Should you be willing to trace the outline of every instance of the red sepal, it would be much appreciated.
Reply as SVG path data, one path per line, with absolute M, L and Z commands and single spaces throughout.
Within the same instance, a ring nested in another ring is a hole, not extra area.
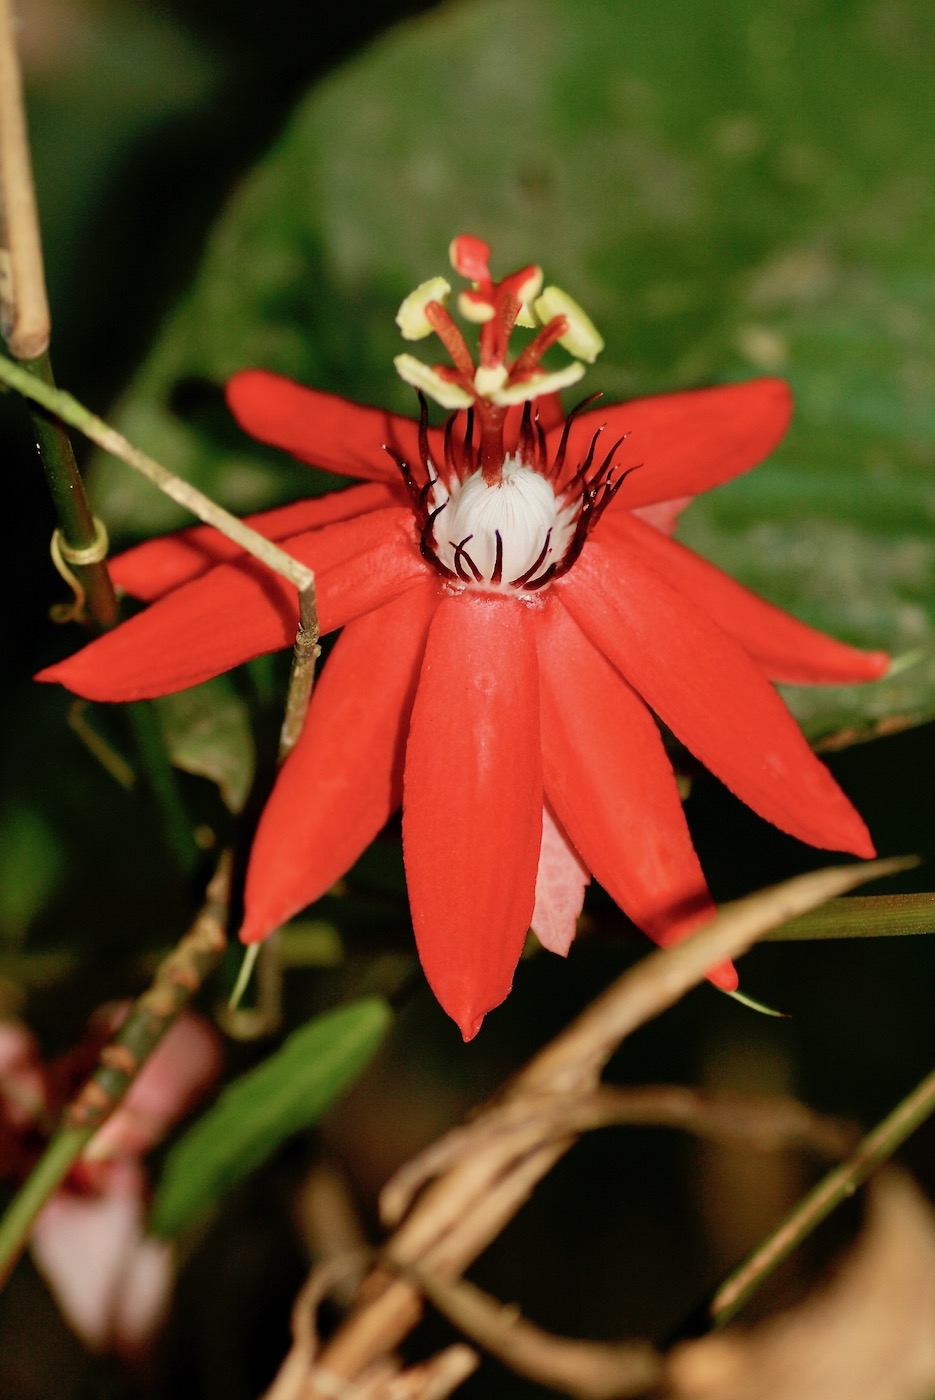
M 298 621 L 298 601 L 295 587 L 254 560 L 245 559 L 237 564 L 223 564 L 173 591 L 118 628 L 92 642 L 74 656 L 39 673 L 37 680 L 58 682 L 86 698 L 105 701 L 131 701 L 170 693 L 199 683 L 252 658 L 293 644 Z M 427 569 L 415 543 L 411 513 L 403 507 L 393 507 L 285 541 L 288 551 L 315 570 L 319 619 L 323 635 L 391 600 L 424 579 Z
M 608 511 L 633 508 L 698 494 L 752 469 L 774 449 L 786 431 L 792 409 L 789 385 L 778 379 L 766 378 L 739 384 L 644 398 L 607 406 L 599 404 L 575 418 L 570 429 L 564 481 L 570 477 L 586 457 L 595 432 L 605 424 L 595 452 L 598 462 L 619 437 L 626 436 L 615 458 L 619 471 L 638 466 L 626 479 Z M 553 429 L 549 439 L 554 451 L 561 429 Z
M 616 512 L 602 523 L 603 539 L 632 553 L 705 612 L 725 631 L 737 640 L 773 681 L 794 684 L 849 684 L 880 679 L 889 667 L 889 658 L 884 652 L 865 652 L 825 635 L 757 596 L 720 569 L 627 512 Z
M 199 576 L 215 565 L 245 557 L 243 548 L 209 526 L 201 525 L 147 541 L 115 557 L 108 563 L 114 584 L 137 599 L 150 602 L 183 583 Z M 377 484 L 367 484 L 307 499 L 245 517 L 243 521 L 268 539 L 274 541 L 355 517 L 400 502 L 402 493 Z
M 531 612 L 512 598 L 468 592 L 442 598 L 430 629 L 411 725 L 406 761 L 403 815 L 404 854 L 416 942 L 426 976 L 442 1007 L 459 1025 L 466 1041 L 476 1035 L 485 1014 L 507 996 L 531 919 L 541 837 L 542 793 L 536 653 Z
M 395 485 L 401 480 L 398 467 L 384 448 L 385 444 L 411 463 L 418 462 L 418 423 L 382 409 L 360 405 L 299 384 L 283 376 L 257 369 L 242 371 L 229 381 L 226 388 L 227 403 L 241 427 L 254 437 L 290 453 L 299 460 L 335 473 Z
M 438 600 L 435 582 L 429 582 L 349 625 L 338 640 L 314 690 L 303 733 L 279 775 L 260 822 L 251 854 L 245 890 L 245 915 L 240 937 L 245 942 L 256 942 L 319 897 L 346 872 L 401 804 L 405 742 L 426 634 Z
M 624 548 L 613 548 L 606 542 L 590 542 L 573 571 L 555 587 L 582 630 L 688 749 L 747 805 L 784 831 L 815 846 L 871 857 L 875 851 L 864 823 L 821 762 L 815 757 L 778 695 L 743 649 L 696 607 Z
M 635 923 L 656 942 L 666 947 L 687 935 L 716 914 L 691 840 L 672 768 L 656 724 L 645 705 L 607 660 L 592 646 L 560 601 L 543 610 L 537 633 L 540 663 L 544 779 L 547 796 L 594 876 Z M 737 974 L 730 963 L 711 972 L 711 980 L 728 991 L 737 987 Z

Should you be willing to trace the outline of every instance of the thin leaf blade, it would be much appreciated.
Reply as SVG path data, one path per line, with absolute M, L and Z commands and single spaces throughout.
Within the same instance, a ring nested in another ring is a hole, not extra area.
M 215 1206 L 228 1190 L 268 1159 L 287 1138 L 313 1125 L 359 1076 L 385 1036 L 393 1013 L 382 998 L 366 997 L 324 1013 L 297 1030 L 263 1063 L 231 1084 L 212 1107 L 170 1152 L 154 1202 L 150 1224 L 155 1233 L 166 1238 L 178 1234 Z

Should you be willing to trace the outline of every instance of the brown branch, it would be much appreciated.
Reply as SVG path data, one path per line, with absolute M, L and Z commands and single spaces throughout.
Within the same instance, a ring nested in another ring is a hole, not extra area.
M 517 1308 L 502 1304 L 466 1280 L 450 1281 L 411 1266 L 404 1270 L 421 1292 L 460 1332 L 520 1375 L 580 1400 L 619 1400 L 642 1395 L 660 1380 L 663 1370 L 663 1359 L 649 1343 L 638 1341 L 607 1343 L 574 1340 L 549 1333 L 523 1318 Z
M 0 204 L 3 212 L 2 245 L 4 264 L 0 278 L 0 328 L 12 354 L 19 360 L 33 360 L 44 354 L 49 344 L 50 322 L 20 73 L 15 40 L 11 0 L 0 0 Z
M 213 971 L 226 948 L 226 923 L 230 893 L 231 858 L 225 851 L 206 893 L 205 902 L 190 930 L 159 966 L 150 987 L 139 997 L 107 1046 L 101 1051 L 98 1068 L 66 1110 L 63 1120 L 67 1125 L 95 1131 L 117 1107 L 148 1058 L 209 973 Z
M 533 1120 L 539 1105 L 595 1093 L 604 1063 L 628 1034 L 676 1002 L 722 960 L 739 956 L 770 928 L 862 883 L 905 867 L 905 861 L 884 861 L 814 872 L 725 907 L 712 922 L 680 946 L 653 953 L 625 974 L 519 1074 L 503 1098 L 478 1117 L 474 1147 L 427 1187 L 385 1248 L 385 1264 L 372 1270 L 360 1289 L 356 1307 L 317 1357 L 304 1400 L 331 1400 L 337 1388 L 355 1383 L 372 1365 L 392 1352 L 420 1317 L 423 1297 L 418 1285 L 393 1273 L 414 1268 L 444 1280 L 457 1276 L 501 1230 L 545 1174 L 576 1139 L 574 1127 L 556 1137 Z M 517 1102 L 534 1117 L 523 1131 L 500 1132 L 504 1116 L 516 1111 Z
M 716 1093 L 675 1085 L 655 1085 L 630 1088 L 603 1087 L 593 1093 L 572 1098 L 519 1100 L 477 1122 L 454 1129 L 402 1167 L 381 1194 L 381 1214 L 386 1223 L 395 1224 L 405 1215 L 421 1188 L 471 1154 L 487 1135 L 519 1141 L 543 1142 L 608 1126 L 645 1125 L 672 1127 L 717 1140 L 735 1142 L 770 1151 L 786 1147 L 805 1148 L 824 1158 L 838 1159 L 853 1147 L 857 1137 L 853 1128 L 818 1114 L 788 1097 L 734 1093 Z

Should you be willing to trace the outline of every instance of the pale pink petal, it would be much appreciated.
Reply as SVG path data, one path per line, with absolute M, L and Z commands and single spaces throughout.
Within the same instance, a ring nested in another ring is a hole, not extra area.
M 171 1242 L 144 1235 L 127 1259 L 120 1290 L 116 1300 L 113 1334 L 115 1350 L 122 1354 L 135 1352 L 148 1345 L 161 1327 L 167 1314 L 176 1272 L 175 1250 Z
M 107 1351 L 143 1343 L 162 1322 L 175 1273 L 172 1246 L 144 1238 L 144 1173 L 136 1164 L 123 1163 L 107 1194 L 86 1196 L 60 1192 L 48 1202 L 34 1224 L 31 1242 L 32 1255 L 68 1323 L 92 1350 Z
M 632 513 L 652 525 L 663 534 L 671 536 L 674 532 L 680 515 L 685 508 L 691 503 L 694 497 L 690 495 L 635 508 Z
M 535 905 L 530 926 L 544 948 L 561 956 L 566 957 L 575 935 L 577 920 L 581 913 L 586 888 L 590 881 L 590 875 L 547 801 L 543 808 L 543 826 L 535 893 Z
M 38 1046 L 35 1038 L 30 1030 L 20 1022 L 11 1020 L 1 1020 L 0 1025 L 0 1078 L 19 1073 L 25 1068 L 34 1066 L 38 1061 Z
M 27 1027 L 16 1021 L 0 1021 L 0 1123 L 16 1131 L 33 1125 L 45 1112 L 47 1101 L 47 1088 L 39 1057 L 38 1043 Z

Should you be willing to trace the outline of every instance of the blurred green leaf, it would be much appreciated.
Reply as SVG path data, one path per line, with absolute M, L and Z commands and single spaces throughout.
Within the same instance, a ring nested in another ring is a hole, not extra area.
M 93 297 L 108 297 L 111 288 L 96 277 L 94 287 L 75 286 L 76 258 L 88 237 L 115 254 L 108 268 L 111 278 L 120 279 L 120 241 L 133 226 L 133 211 L 127 207 L 112 212 L 106 228 L 94 223 L 88 192 L 106 190 L 157 136 L 169 143 L 184 115 L 206 110 L 224 80 L 224 58 L 180 27 L 164 7 L 101 4 L 94 0 L 72 0 L 66 4 L 34 8 L 22 17 L 22 49 L 26 70 L 31 144 L 43 234 L 43 248 L 58 337 L 62 317 L 69 319 Z M 136 257 L 136 278 L 147 276 Z
M 232 812 L 240 812 L 245 802 L 254 776 L 255 750 L 247 708 L 227 675 L 184 691 L 154 701 L 172 762 L 184 771 L 207 778 L 217 784 L 223 800 Z
M 935 9 L 915 4 L 784 6 L 773 0 L 710 0 L 706 5 L 629 0 L 469 0 L 392 32 L 311 93 L 271 153 L 241 189 L 213 234 L 199 275 L 122 405 L 121 427 L 175 469 L 241 511 L 328 486 L 328 479 L 254 446 L 226 421 L 219 388 L 232 371 L 258 364 L 333 391 L 412 412 L 412 397 L 391 372 L 397 303 L 416 283 L 445 269 L 447 240 L 466 229 L 490 239 L 499 270 L 535 259 L 595 317 L 608 347 L 587 385 L 613 399 L 777 372 L 791 378 L 799 406 L 791 434 L 768 465 L 697 502 L 684 517 L 684 540 L 807 621 L 856 643 L 922 657 L 875 687 L 790 691 L 790 702 L 812 738 L 878 732 L 935 715 L 935 494 L 932 489 L 935 388 L 930 329 L 935 319 L 935 208 L 930 177 L 935 95 L 926 58 L 935 45 Z M 99 498 L 113 528 L 141 534 L 179 522 L 175 510 L 111 466 L 98 471 Z
M 34 918 L 45 908 L 59 891 L 67 862 L 62 842 L 51 824 L 37 807 L 24 801 L 9 800 L 0 812 L 0 943 L 15 947 L 22 943 Z
M 311 1126 L 359 1076 L 387 1032 L 391 1018 L 390 1008 L 384 1000 L 373 997 L 347 1004 L 313 1019 L 287 1039 L 279 1050 L 227 1088 L 216 1103 L 169 1153 L 154 1203 L 151 1224 L 157 1235 L 177 1235 L 215 1205 L 232 1186 L 262 1164 L 288 1137 Z
M 292 920 L 279 931 L 279 956 L 283 967 L 337 967 L 344 961 L 345 953 L 340 933 L 335 925 L 321 919 Z

